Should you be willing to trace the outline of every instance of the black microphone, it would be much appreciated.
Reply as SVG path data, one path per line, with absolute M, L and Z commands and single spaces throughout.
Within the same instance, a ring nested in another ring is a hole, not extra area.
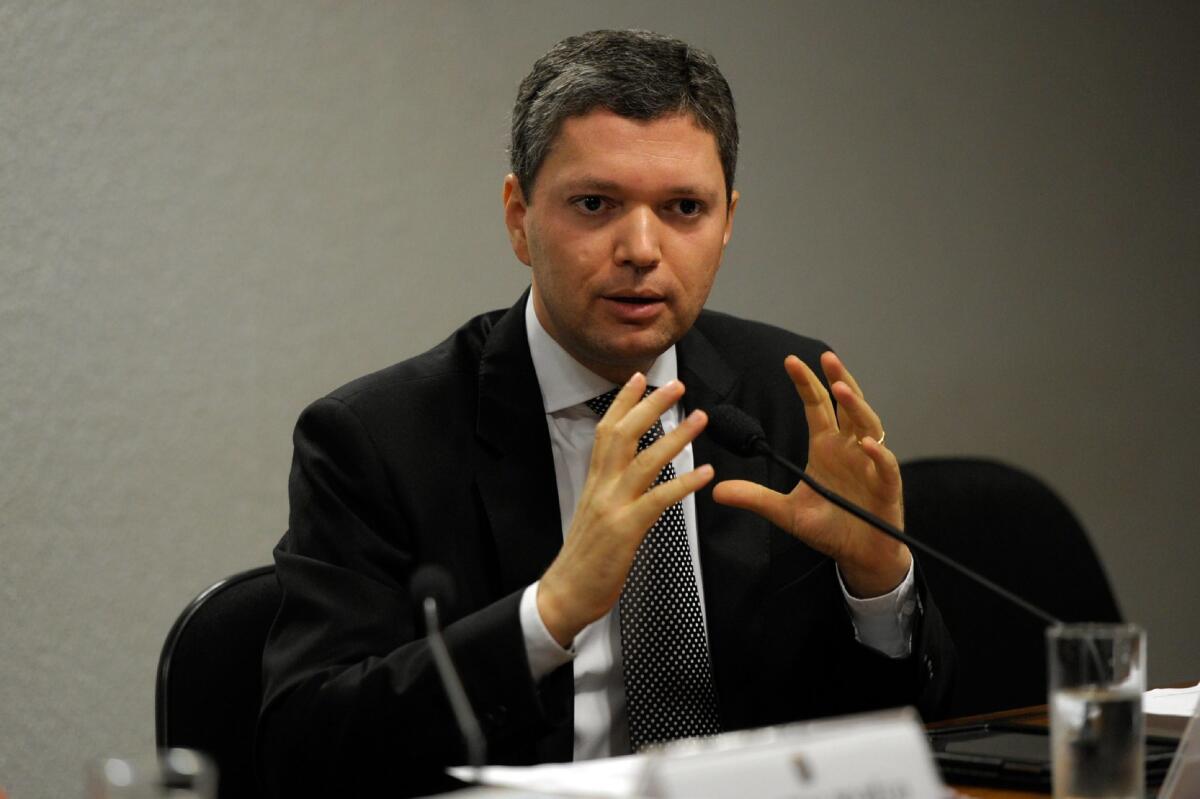
M 735 406 L 727 404 L 722 404 L 709 409 L 707 413 L 709 418 L 706 431 L 717 443 L 730 452 L 745 457 L 766 454 L 770 452 L 761 424 L 746 412 Z
M 792 472 L 817 494 L 887 535 L 943 563 L 1050 625 L 1062 624 L 1060 620 L 926 544 L 913 538 L 889 523 L 822 485 L 799 467 L 782 457 L 770 447 L 760 423 L 744 411 L 732 405 L 721 404 L 708 411 L 709 420 L 706 430 L 714 441 L 734 454 L 745 457 L 765 455 Z
M 448 610 L 453 607 L 455 596 L 454 580 L 444 568 L 430 564 L 418 568 L 411 581 L 410 590 L 413 597 L 422 607 L 425 621 L 427 639 L 434 658 L 436 668 L 447 695 L 458 727 L 466 746 L 469 764 L 475 771 L 477 782 L 486 759 L 486 741 L 444 640 L 439 619 L 439 607 Z

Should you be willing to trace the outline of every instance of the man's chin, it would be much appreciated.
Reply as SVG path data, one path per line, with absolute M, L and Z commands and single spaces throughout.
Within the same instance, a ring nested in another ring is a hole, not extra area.
M 621 342 L 621 346 L 613 346 L 611 342 L 604 342 L 603 346 L 592 347 L 588 363 L 577 357 L 586 366 L 593 371 L 617 382 L 623 382 L 636 371 L 646 373 L 659 356 L 675 343 L 674 339 L 660 332 L 654 336 L 639 337 L 633 341 Z

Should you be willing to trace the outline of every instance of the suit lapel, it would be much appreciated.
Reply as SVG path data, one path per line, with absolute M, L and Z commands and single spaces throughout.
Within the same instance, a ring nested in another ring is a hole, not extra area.
M 745 711 L 742 695 L 748 673 L 753 674 L 752 647 L 746 647 L 747 636 L 753 633 L 767 586 L 767 573 L 770 562 L 771 525 L 754 514 L 714 503 L 710 485 L 695 495 L 700 555 L 709 641 L 723 722 L 727 728 L 739 726 Z M 687 389 L 683 402 L 687 411 L 733 401 L 739 382 L 738 375 L 695 326 L 678 344 L 679 374 Z M 736 457 L 703 434 L 693 442 L 695 464 L 712 463 L 716 475 L 714 481 L 736 478 L 767 484 L 768 471 L 765 459 Z
M 531 358 L 524 323 L 525 295 L 499 319 L 487 336 L 480 362 L 476 434 L 479 441 L 474 462 L 475 479 L 493 537 L 499 568 L 502 594 L 508 594 L 538 580 L 562 547 L 562 530 L 552 452 L 541 396 Z M 565 666 L 546 676 L 540 686 L 543 702 L 555 709 L 549 714 L 562 720 L 555 729 L 535 742 L 531 762 L 570 761 L 572 753 L 573 711 L 571 669 Z
M 524 294 L 519 302 L 496 322 L 485 342 L 479 370 L 479 403 L 476 430 L 481 446 L 476 457 L 475 474 L 492 532 L 501 569 L 502 588 L 506 594 L 538 579 L 561 548 L 562 536 L 552 452 L 542 401 L 530 355 L 524 325 Z

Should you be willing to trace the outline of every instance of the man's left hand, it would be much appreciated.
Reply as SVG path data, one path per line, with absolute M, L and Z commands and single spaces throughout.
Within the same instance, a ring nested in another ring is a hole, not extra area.
M 884 431 L 878 416 L 866 401 L 857 382 L 835 354 L 827 351 L 821 357 L 821 365 L 838 405 L 835 411 L 828 391 L 808 366 L 796 356 L 788 356 L 784 365 L 804 404 L 809 431 L 809 452 L 806 472 L 822 484 L 899 528 L 903 528 L 902 484 L 897 459 L 880 441 Z M 877 597 L 895 588 L 904 578 L 912 561 L 908 548 L 826 501 L 801 482 L 787 495 L 748 481 L 732 480 L 717 483 L 712 496 L 719 503 L 754 511 L 811 546 L 835 559 L 848 590 L 857 597 Z

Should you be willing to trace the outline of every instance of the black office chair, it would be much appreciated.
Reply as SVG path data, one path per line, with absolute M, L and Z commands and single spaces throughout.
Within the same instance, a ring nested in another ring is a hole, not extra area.
M 1101 563 L 1079 521 L 1052 489 L 1028 473 L 995 461 L 966 458 L 920 459 L 902 464 L 906 512 L 906 531 L 1063 621 L 1121 621 L 1121 614 Z M 1047 689 L 1045 623 L 927 556 L 920 561 L 929 587 L 954 640 L 957 652 L 957 676 L 946 718 L 1045 703 Z
M 261 660 L 265 641 L 280 602 L 280 592 L 273 564 L 244 571 L 214 584 L 191 601 L 169 631 L 160 656 L 156 689 L 156 740 L 158 747 L 186 747 L 209 753 L 219 768 L 219 799 L 236 799 L 259 796 L 252 757 L 256 721 L 261 697 Z

